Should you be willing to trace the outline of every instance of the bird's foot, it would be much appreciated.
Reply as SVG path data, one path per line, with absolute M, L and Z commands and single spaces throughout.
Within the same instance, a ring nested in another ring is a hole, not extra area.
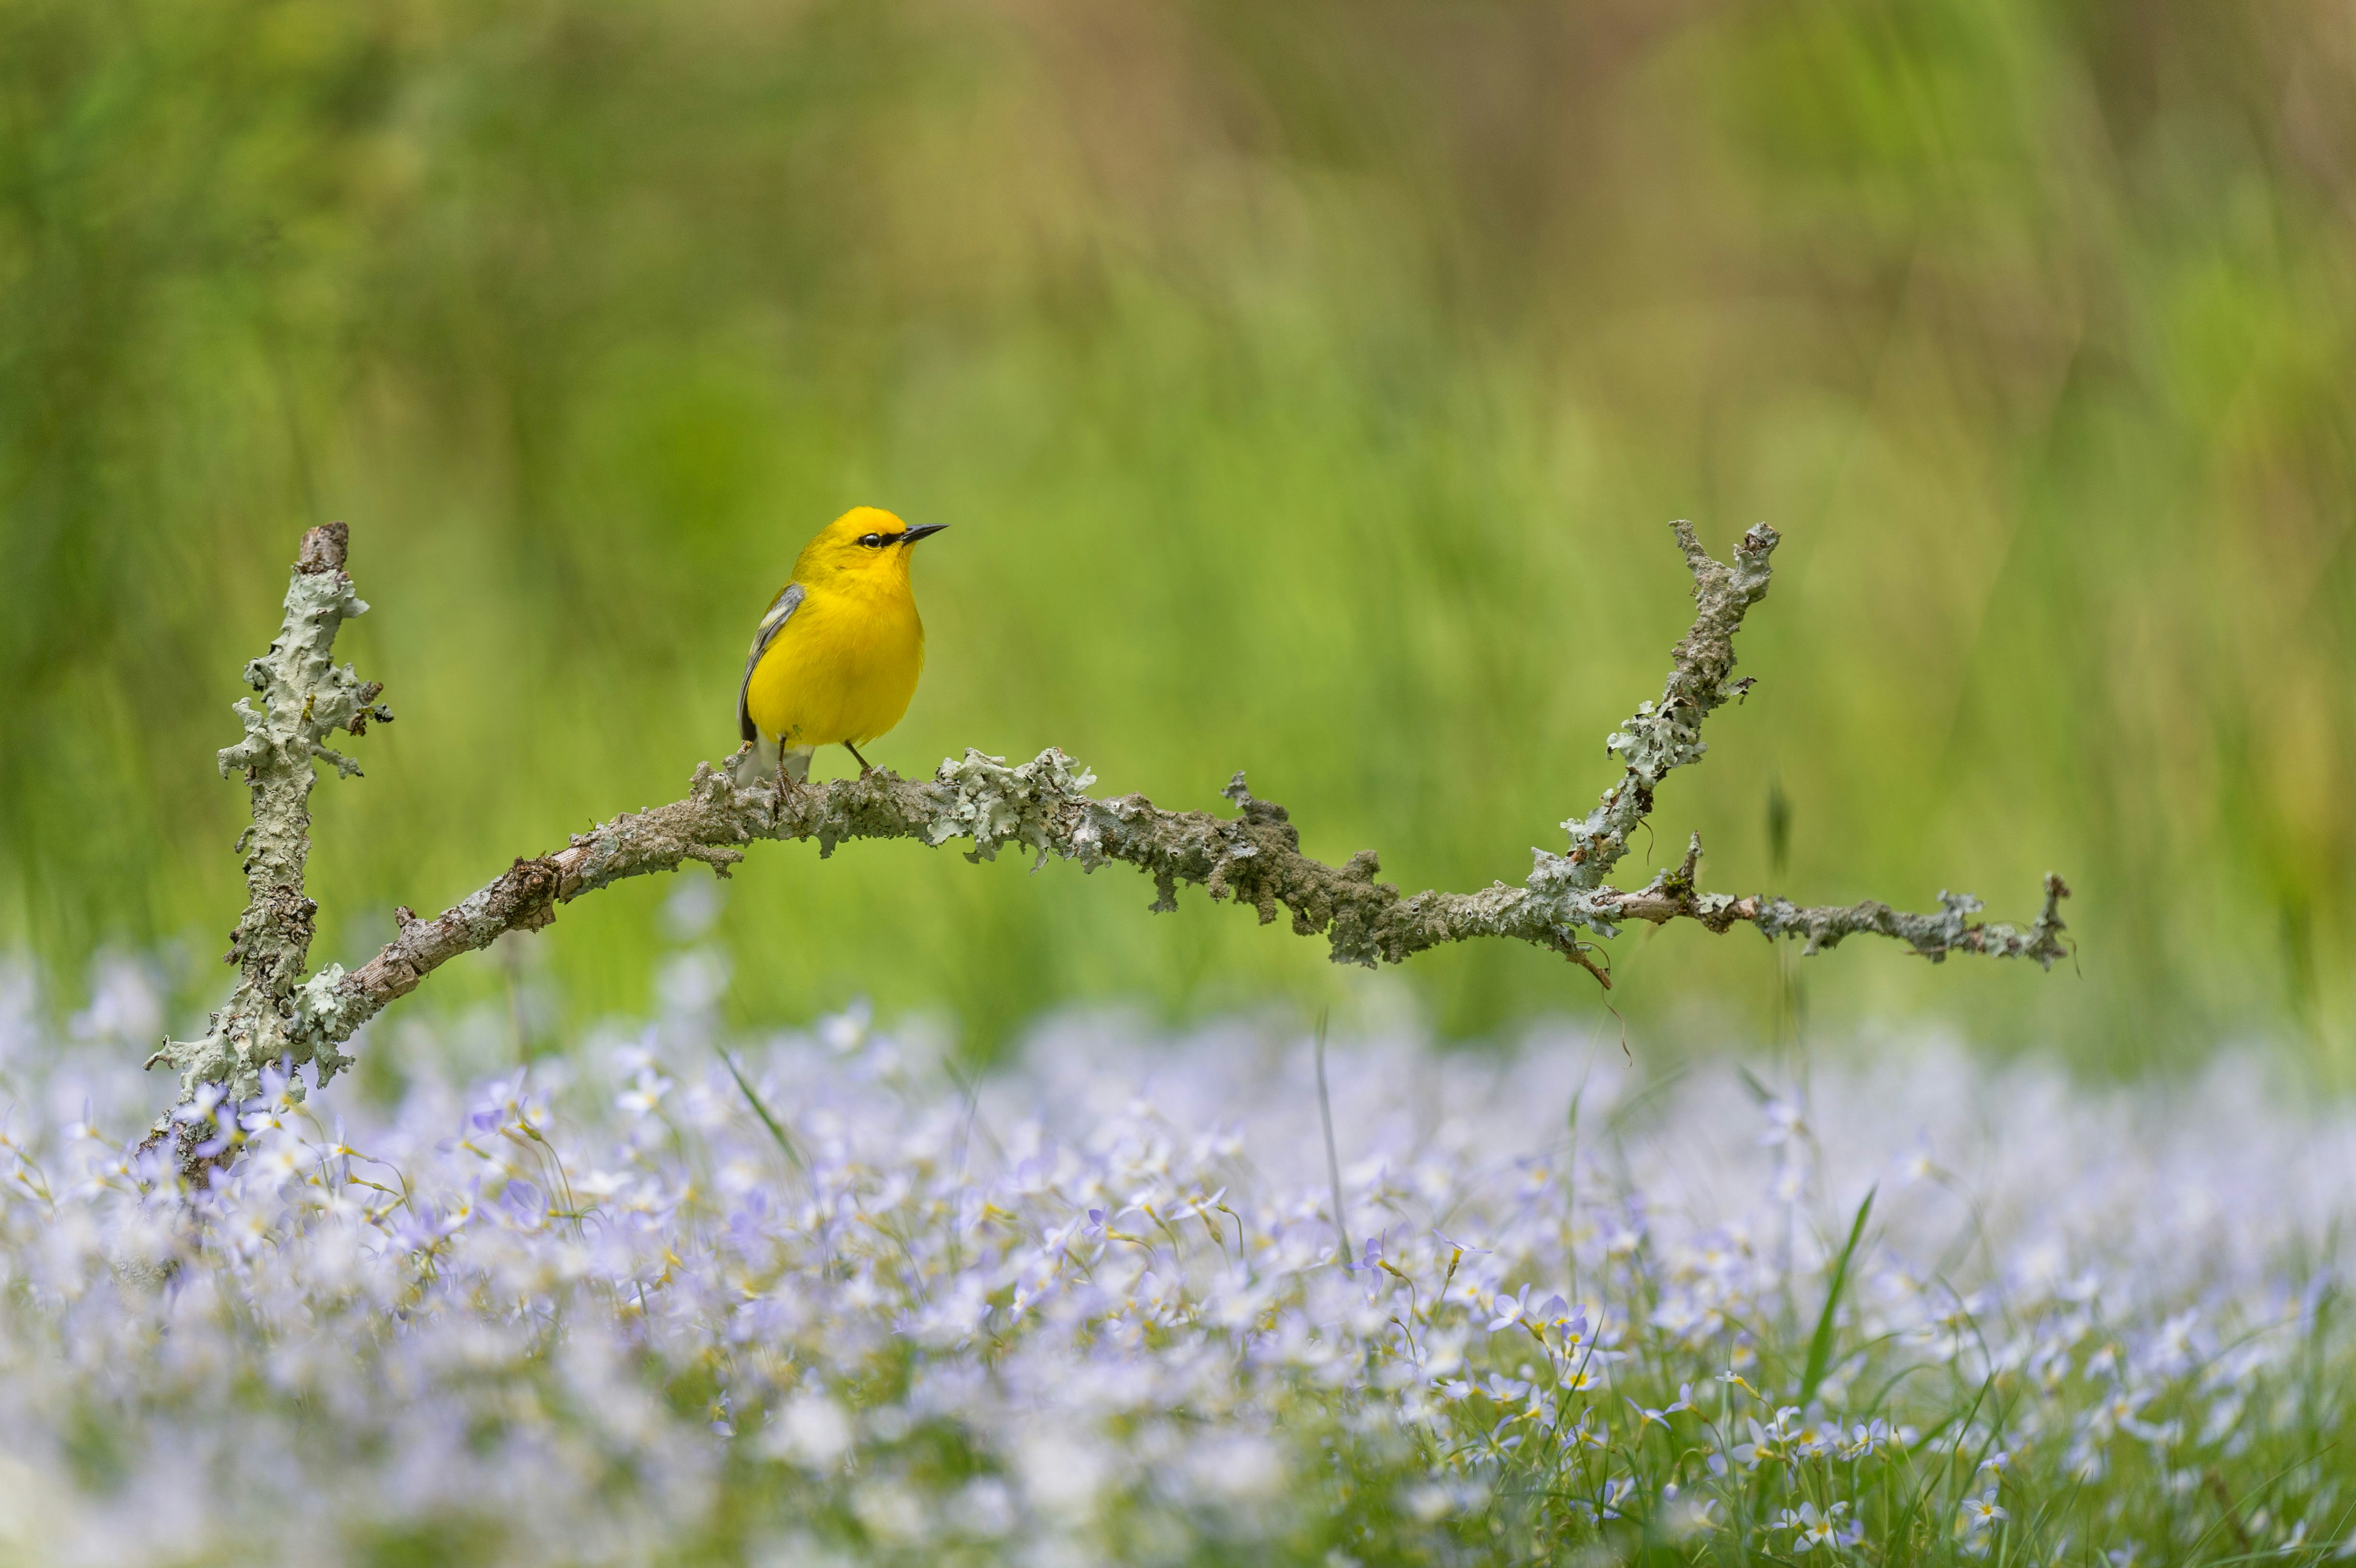
M 780 765 L 774 778 L 772 790 L 773 819 L 781 821 L 790 801 L 798 800 L 803 792 L 799 784 L 793 780 L 784 766 Z

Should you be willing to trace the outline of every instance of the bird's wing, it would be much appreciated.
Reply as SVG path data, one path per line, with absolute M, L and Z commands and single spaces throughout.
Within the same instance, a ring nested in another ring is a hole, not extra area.
M 738 710 L 741 738 L 746 741 L 757 741 L 760 734 L 748 711 L 749 682 L 765 652 L 807 596 L 804 588 L 799 583 L 789 583 L 780 592 L 761 620 L 748 653 L 739 695 Z

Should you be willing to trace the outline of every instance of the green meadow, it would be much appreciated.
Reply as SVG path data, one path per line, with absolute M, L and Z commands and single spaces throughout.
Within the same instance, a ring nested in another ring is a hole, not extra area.
M 1060 745 L 1117 791 L 1205 808 L 1237 767 L 1331 859 L 1370 846 L 1402 888 L 1515 882 L 1612 777 L 1602 737 L 1659 684 L 1688 605 L 1667 519 L 1691 517 L 1717 552 L 1762 518 L 1787 539 L 1740 654 L 1757 688 L 1662 796 L 1655 865 L 1702 834 L 1708 886 L 1921 908 L 1956 887 L 2025 922 L 2047 869 L 2070 878 L 2076 970 L 1922 962 L 1862 941 L 1798 968 L 1807 1017 L 1848 1030 L 1944 1019 L 1990 1049 L 2042 1048 L 2100 1072 L 2200 1061 L 2221 1040 L 2267 1035 L 2334 1078 L 2351 1065 L 2356 880 L 2356 32 L 2343 5 L 1955 0 L 1575 5 L 608 4 L 596 0 L 0 0 L 0 946 L 27 950 L 67 999 L 99 951 L 162 952 L 183 1011 L 218 1000 L 244 800 L 213 768 L 305 526 L 345 518 L 369 614 L 342 644 L 400 717 L 355 745 L 369 775 L 316 796 L 319 959 L 356 960 L 389 935 L 394 904 L 436 909 L 598 818 L 679 796 L 696 761 L 726 754 L 745 639 L 806 536 L 856 502 L 950 526 L 916 567 L 931 658 L 916 706 L 873 760 L 917 774 L 967 746 L 1016 758 Z M 1637 1040 L 1765 1034 L 1783 1002 L 1776 956 L 1754 935 L 1672 929 L 1612 943 L 1613 994 L 1552 956 L 1492 944 L 1424 956 L 1382 984 L 1199 897 L 1154 917 L 1145 880 L 892 846 L 763 848 L 734 878 L 719 925 L 738 1024 L 799 1019 L 866 995 L 885 1018 L 934 1013 L 986 1056 L 1047 1008 L 1117 1000 L 1177 1021 L 1253 1006 L 1417 1010 L 1450 1039 L 1617 1006 Z M 450 1003 L 536 986 L 547 1033 L 644 1006 L 669 880 L 586 900 L 517 953 L 455 965 L 434 987 Z

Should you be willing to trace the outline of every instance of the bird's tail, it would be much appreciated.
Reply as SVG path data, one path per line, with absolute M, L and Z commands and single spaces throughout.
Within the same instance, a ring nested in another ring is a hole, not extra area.
M 796 784 L 805 783 L 815 747 L 781 747 L 777 741 L 764 733 L 731 763 L 731 781 L 740 789 L 775 778 L 782 764 L 786 776 Z

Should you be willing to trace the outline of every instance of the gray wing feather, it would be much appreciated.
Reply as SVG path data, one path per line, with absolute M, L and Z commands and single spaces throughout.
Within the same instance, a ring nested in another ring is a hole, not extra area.
M 741 738 L 752 743 L 759 740 L 759 732 L 749 714 L 747 704 L 750 679 L 764 654 L 806 597 L 805 589 L 799 583 L 789 583 L 776 596 L 761 621 L 748 653 L 739 693 L 738 712 Z

